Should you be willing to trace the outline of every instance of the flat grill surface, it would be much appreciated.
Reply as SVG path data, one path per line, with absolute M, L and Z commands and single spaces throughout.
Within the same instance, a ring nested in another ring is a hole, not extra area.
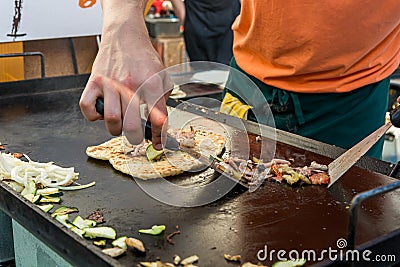
M 249 261 L 257 263 L 257 252 L 267 245 L 269 250 L 314 249 L 318 251 L 331 247 L 336 248 L 336 240 L 347 237 L 348 211 L 349 200 L 357 193 L 396 181 L 386 176 L 355 167 L 342 177 L 335 191 L 327 191 L 326 187 L 314 186 L 294 187 L 268 182 L 255 192 L 251 193 L 238 186 L 221 199 L 205 206 L 193 208 L 182 208 L 167 205 L 157 201 L 143 192 L 133 179 L 114 170 L 109 163 L 88 158 L 85 153 L 86 146 L 99 144 L 111 138 L 106 132 L 103 122 L 88 123 L 82 116 L 78 105 L 81 89 L 71 89 L 48 93 L 41 93 L 28 96 L 0 98 L 0 140 L 10 152 L 24 152 L 34 160 L 42 162 L 53 161 L 64 167 L 74 166 L 76 171 L 80 173 L 79 182 L 83 184 L 96 180 L 96 186 L 85 190 L 64 193 L 62 205 L 79 207 L 79 215 L 85 217 L 98 208 L 104 214 L 105 224 L 115 228 L 119 237 L 124 235 L 141 238 L 147 249 L 146 254 L 139 254 L 130 250 L 116 261 L 109 259 L 108 264 L 132 266 L 141 261 L 154 261 L 158 256 L 161 260 L 171 262 L 175 253 L 182 258 L 195 254 L 200 256 L 199 266 L 232 266 L 223 259 L 223 254 L 241 254 L 242 262 Z M 360 244 L 388 233 L 400 227 L 400 196 L 398 192 L 393 192 L 366 202 L 360 211 L 356 244 Z M 278 142 L 276 155 L 280 158 L 294 158 L 297 164 L 308 164 L 313 160 L 327 165 L 332 159 L 301 149 Z M 150 227 L 155 224 L 163 224 L 167 226 L 166 234 L 159 236 L 138 235 L 138 229 Z M 175 177 L 171 181 L 196 182 L 200 184 L 214 175 L 209 172 L 197 175 L 183 175 Z M 90 241 L 77 239 L 74 234 L 67 231 L 67 235 L 59 234 L 61 244 L 65 239 L 85 246 L 87 251 L 99 250 L 91 245 Z M 173 238 L 175 245 L 168 244 L 165 235 L 175 231 L 177 225 L 182 233 Z M 23 225 L 36 218 L 50 216 L 40 213 L 32 212 L 33 218 L 17 218 Z M 257 145 L 254 135 L 249 135 L 251 142 L 251 152 L 258 156 Z M 82 262 L 77 260 L 67 248 L 63 253 L 70 261 Z M 7 205 L 7 199 L 3 199 L 3 208 L 7 210 L 19 209 Z M 42 236 L 51 248 L 53 243 Z M 25 201 L 17 200 L 24 205 L 30 205 Z M 33 233 L 45 233 L 45 229 Z M 82 251 L 81 257 L 85 257 L 86 251 Z M 268 259 L 263 263 L 272 263 Z

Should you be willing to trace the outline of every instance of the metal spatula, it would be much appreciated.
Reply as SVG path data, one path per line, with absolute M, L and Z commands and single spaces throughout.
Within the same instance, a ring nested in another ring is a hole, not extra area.
M 400 127 L 400 106 L 399 106 L 391 112 L 390 117 L 390 122 L 387 123 L 379 128 L 357 144 L 348 150 L 328 165 L 328 172 L 330 176 L 330 183 L 328 184 L 328 188 L 331 186 L 346 172 L 378 141 L 392 125 L 396 127 Z

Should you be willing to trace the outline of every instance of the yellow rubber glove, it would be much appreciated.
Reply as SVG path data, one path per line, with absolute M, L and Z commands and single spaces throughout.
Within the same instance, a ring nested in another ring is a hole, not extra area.
M 220 108 L 220 112 L 223 113 L 243 119 L 247 119 L 248 111 L 248 110 L 252 108 L 251 106 L 244 104 L 237 98 L 233 96 L 228 92 L 227 92 L 223 100 Z

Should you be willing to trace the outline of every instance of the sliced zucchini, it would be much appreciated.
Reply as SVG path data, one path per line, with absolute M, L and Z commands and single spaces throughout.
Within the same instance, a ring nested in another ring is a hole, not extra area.
M 166 228 L 166 226 L 164 225 L 155 225 L 150 229 L 140 229 L 139 232 L 140 233 L 154 235 L 158 235 L 162 233 Z
M 281 261 L 276 262 L 271 266 L 273 267 L 294 267 L 303 266 L 306 262 L 306 260 L 304 259 L 299 259 L 295 260 Z
M 79 215 L 75 217 L 75 218 L 72 222 L 75 226 L 81 229 L 90 228 L 96 226 L 96 222 L 94 220 L 84 219 L 80 216 Z
M 21 193 L 23 191 L 24 187 L 25 186 L 15 181 L 11 180 L 3 180 L 3 182 L 9 186 L 14 190 L 19 193 Z
M 89 184 L 73 186 L 62 186 L 56 187 L 59 189 L 65 191 L 72 191 L 76 190 L 85 189 L 89 187 L 93 186 L 97 183 L 94 181 L 90 183 Z
M 93 228 L 88 228 L 82 229 L 86 231 L 85 232 L 84 237 L 93 239 L 96 238 L 100 238 L 115 239 L 116 237 L 116 232 L 113 228 L 109 227 L 95 227 Z
M 58 215 L 63 215 L 72 213 L 77 212 L 79 212 L 78 208 L 74 207 L 71 207 L 61 206 L 52 213 L 51 216 L 54 217 Z
M 97 246 L 104 247 L 106 244 L 106 240 L 104 239 L 96 241 L 93 242 L 93 244 Z
M 126 241 L 127 237 L 125 236 L 121 236 L 123 237 L 120 237 L 113 241 L 112 244 L 114 247 L 118 247 L 123 249 L 127 249 L 127 245 L 125 241 Z
M 58 193 L 59 193 L 59 189 L 57 188 L 45 188 L 43 189 L 38 189 L 36 192 L 37 195 L 52 195 Z
M 40 195 L 36 195 L 32 194 L 28 193 L 30 194 L 21 195 L 24 197 L 28 200 L 33 203 L 37 203 L 39 200 L 41 196 Z
M 164 153 L 164 150 L 156 150 L 151 143 L 147 148 L 146 151 L 146 156 L 149 161 L 155 161 L 161 158 L 161 157 Z
M 64 214 L 66 215 L 58 215 L 54 217 L 54 218 L 68 228 L 72 228 L 74 226 L 68 222 L 68 218 L 69 218 L 68 214 Z
M 35 195 L 37 190 L 37 188 L 35 182 L 36 181 L 30 180 L 29 180 L 26 187 L 21 191 L 21 195 L 25 196 L 26 195 L 31 194 Z
M 58 197 L 42 196 L 39 201 L 39 203 L 59 203 L 61 202 L 61 198 L 59 197 Z
M 40 209 L 47 213 L 48 212 L 55 206 L 52 204 L 46 204 L 44 205 L 37 205 Z
M 84 230 L 77 228 L 79 227 L 74 226 L 73 225 L 70 229 L 75 233 L 81 237 L 83 238 L 83 234 L 86 232 Z

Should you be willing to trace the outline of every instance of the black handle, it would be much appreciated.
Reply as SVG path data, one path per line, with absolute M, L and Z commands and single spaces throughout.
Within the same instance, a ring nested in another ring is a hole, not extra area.
M 143 119 L 141 119 L 142 126 L 144 130 L 144 138 L 150 140 L 152 139 L 151 124 L 150 122 Z M 104 100 L 101 98 L 97 98 L 96 101 L 95 107 L 97 112 L 102 115 L 104 116 Z
M 178 141 L 174 138 L 168 134 L 167 133 L 167 138 L 165 146 L 165 148 L 176 151 L 177 150 L 179 150 L 180 146 Z M 152 138 L 151 123 L 142 118 L 141 121 L 142 127 L 144 130 L 144 138 L 148 140 L 152 140 Z M 95 107 L 97 112 L 100 114 L 104 116 L 104 100 L 101 98 L 97 98 L 96 101 Z
M 390 120 L 393 126 L 398 127 L 400 127 L 400 105 L 395 108 L 395 109 L 390 112 Z

